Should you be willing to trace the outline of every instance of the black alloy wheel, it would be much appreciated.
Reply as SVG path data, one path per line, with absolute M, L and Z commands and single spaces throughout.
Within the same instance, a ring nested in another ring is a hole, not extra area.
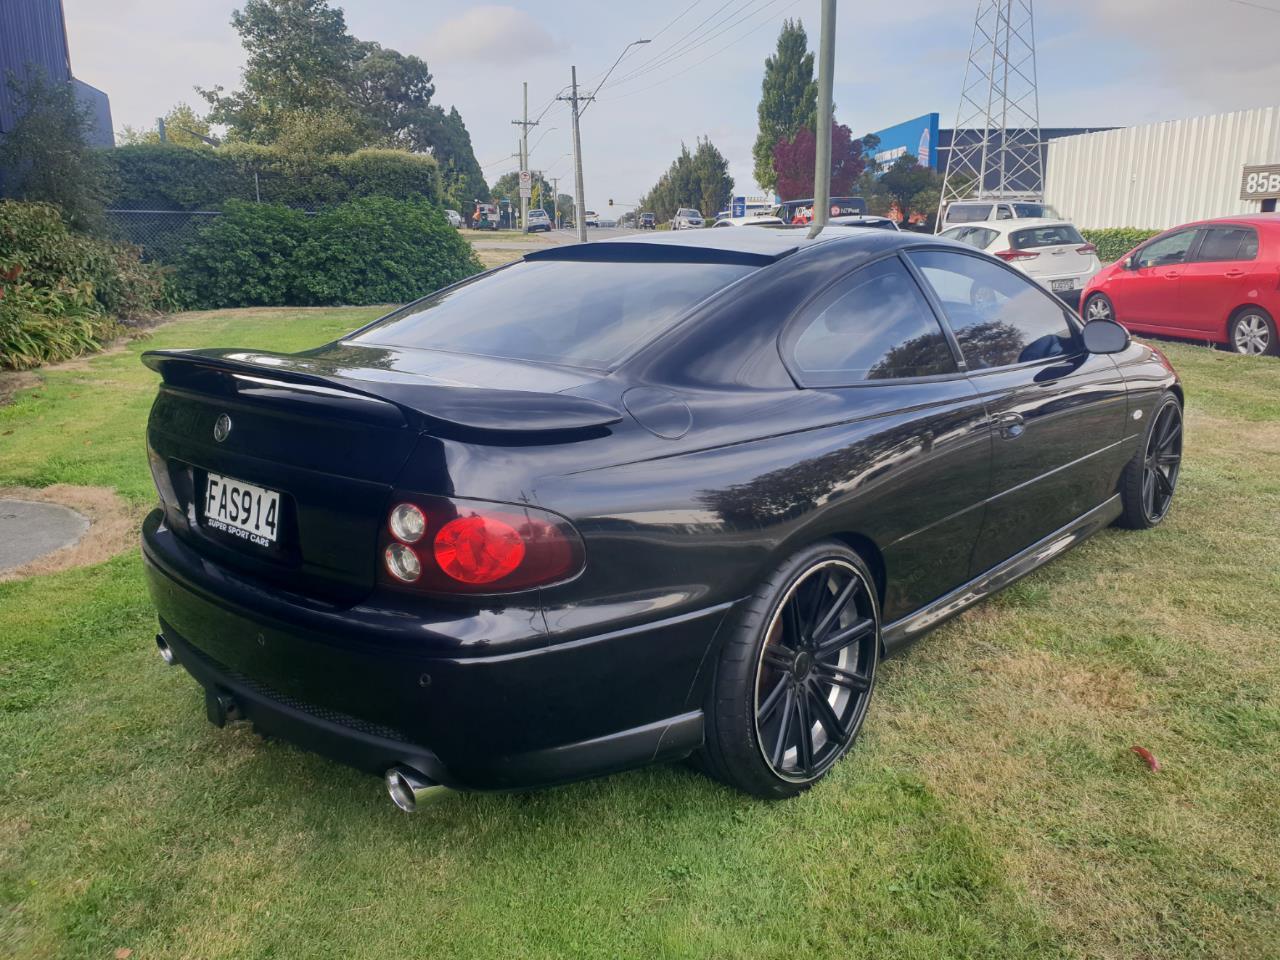
M 743 790 L 768 798 L 788 797 L 803 791 L 823 776 L 851 747 L 868 709 L 880 653 L 879 613 L 873 580 L 861 558 L 842 544 L 826 543 L 810 547 L 783 565 L 750 602 L 742 622 L 722 651 L 707 722 L 703 764 L 713 775 Z
M 1142 448 L 1128 466 L 1123 481 L 1122 496 L 1124 511 L 1119 521 L 1121 525 L 1135 529 L 1146 529 L 1159 524 L 1166 516 L 1172 503 L 1181 466 L 1183 445 L 1183 413 L 1181 405 L 1173 394 L 1165 394 L 1155 410 Z

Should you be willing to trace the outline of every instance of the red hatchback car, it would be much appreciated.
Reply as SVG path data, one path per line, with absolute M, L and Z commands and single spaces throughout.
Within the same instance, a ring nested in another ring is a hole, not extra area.
M 1212 341 L 1244 355 L 1280 354 L 1277 321 L 1280 316 L 1280 214 L 1263 214 L 1210 220 L 1177 227 L 1155 237 L 1095 275 L 1080 299 L 1085 319 L 1116 319 L 1134 332 Z

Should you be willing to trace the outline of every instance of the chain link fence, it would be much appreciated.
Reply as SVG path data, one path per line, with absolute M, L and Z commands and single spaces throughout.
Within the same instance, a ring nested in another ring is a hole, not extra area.
M 175 263 L 188 246 L 193 243 L 202 227 L 213 222 L 223 212 L 214 210 L 106 209 L 107 229 L 114 238 L 141 247 L 143 259 L 165 264 Z M 313 216 L 316 211 L 306 210 L 306 215 Z

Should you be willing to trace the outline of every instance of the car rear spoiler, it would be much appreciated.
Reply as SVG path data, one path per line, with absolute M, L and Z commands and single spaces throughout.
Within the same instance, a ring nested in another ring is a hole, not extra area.
M 405 374 L 376 380 L 354 379 L 306 370 L 307 361 L 280 354 L 209 350 L 159 350 L 143 352 L 142 363 L 160 374 L 169 386 L 250 399 L 274 399 L 289 403 L 334 406 L 349 418 L 385 420 L 392 415 L 423 431 L 439 432 L 439 427 L 493 434 L 558 434 L 601 431 L 623 419 L 622 413 L 608 404 L 570 395 L 443 384 Z M 382 409 L 367 403 L 375 400 Z

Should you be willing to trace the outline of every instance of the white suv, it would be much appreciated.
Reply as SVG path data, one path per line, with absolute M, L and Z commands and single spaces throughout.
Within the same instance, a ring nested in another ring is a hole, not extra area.
M 987 221 L 952 227 L 942 232 L 941 237 L 958 241 L 993 254 L 1009 263 L 1073 305 L 1087 284 L 1101 268 L 1095 245 L 1085 241 L 1075 226 L 1069 222 L 1057 219 L 1029 218 L 998 221 Z
M 989 199 L 985 200 L 963 200 L 953 201 L 946 206 L 939 231 L 960 224 L 987 221 L 1004 221 L 1016 219 L 1060 219 L 1060 214 L 1050 205 L 1036 201 L 1004 200 Z
M 705 225 L 705 221 L 700 212 L 691 208 L 679 208 L 673 221 L 673 229 L 677 230 L 693 228 L 701 228 Z

